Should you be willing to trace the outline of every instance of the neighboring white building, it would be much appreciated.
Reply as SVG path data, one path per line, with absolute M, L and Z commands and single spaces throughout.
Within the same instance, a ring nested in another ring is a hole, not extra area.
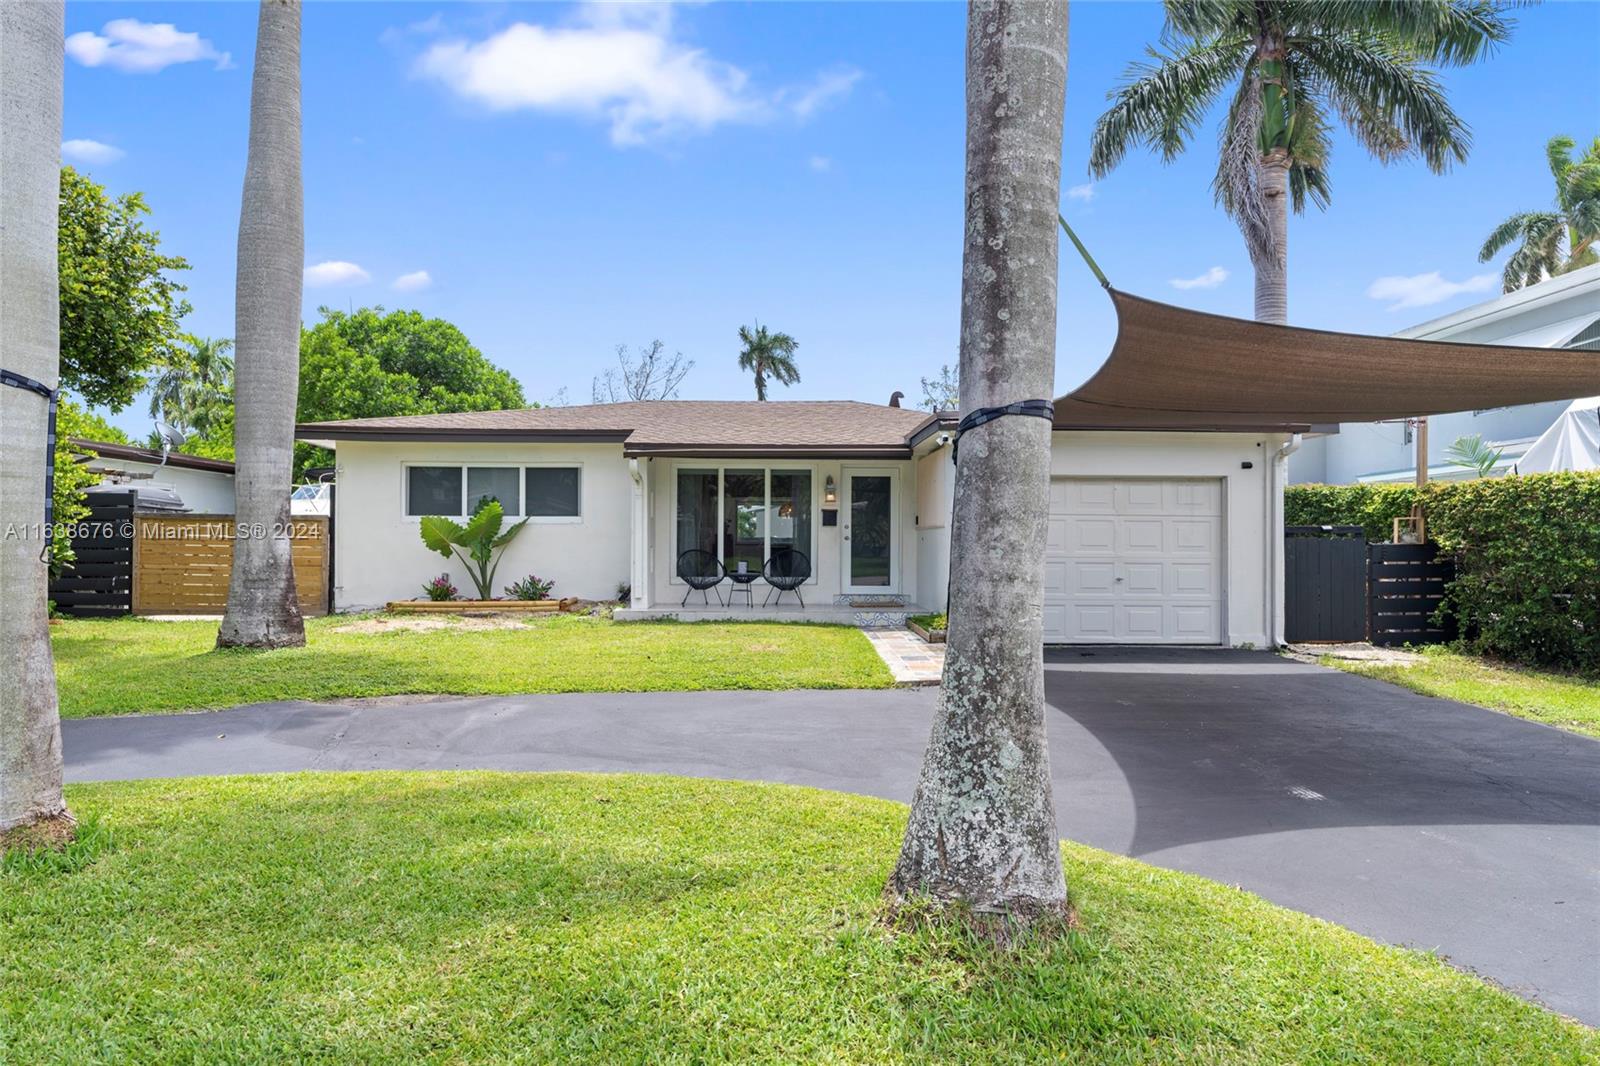
M 651 402 L 358 420 L 301 425 L 297 436 L 336 449 L 334 610 L 351 611 L 419 597 L 424 582 L 444 570 L 463 591 L 472 589 L 463 567 L 427 550 L 419 537 L 419 519 L 427 514 L 467 515 L 482 495 L 494 495 L 511 515 L 531 520 L 504 551 L 496 581 L 502 586 L 530 573 L 555 581 L 554 595 L 608 600 L 625 583 L 632 596 L 619 618 L 758 616 L 769 587 L 754 582 L 754 606 L 706 604 L 678 578 L 676 560 L 690 547 L 710 551 L 732 572 L 742 561 L 751 572 L 785 548 L 802 551 L 811 565 L 802 608 L 784 596 L 788 616 L 847 621 L 860 615 L 943 609 L 948 591 L 952 416 L 858 402 L 655 401 Z M 1051 508 L 1042 605 L 1045 640 L 1057 643 L 1273 644 L 1281 637 L 1281 492 L 1292 434 L 1271 432 L 1112 432 L 1069 430 L 1053 433 Z
M 89 462 L 89 469 L 101 475 L 101 485 L 125 485 L 131 488 L 142 487 L 165 488 L 176 494 L 189 512 L 200 514 L 235 514 L 234 463 L 170 452 L 164 460 L 160 451 L 129 445 L 73 439 L 71 445 L 96 454 Z
M 1595 350 L 1600 360 L 1600 265 L 1593 265 L 1398 332 L 1397 337 L 1544 348 L 1574 348 Z M 1414 480 L 1416 461 L 1414 431 L 1406 422 L 1342 423 L 1336 435 L 1308 437 L 1290 462 L 1290 483 L 1408 482 Z M 1566 400 L 1432 416 L 1429 420 L 1429 478 L 1446 479 L 1468 476 L 1470 472 L 1445 460 L 1445 454 L 1457 439 L 1477 435 L 1503 452 L 1499 470 L 1507 473 L 1522 454 L 1563 413 L 1573 397 Z M 1515 377 L 1516 366 L 1505 366 L 1506 377 Z

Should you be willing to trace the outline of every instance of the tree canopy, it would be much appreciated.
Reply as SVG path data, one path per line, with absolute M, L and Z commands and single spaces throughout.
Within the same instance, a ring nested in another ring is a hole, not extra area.
M 1571 157 L 1577 143 L 1569 136 L 1556 136 L 1547 143 L 1546 156 L 1556 188 L 1555 210 L 1520 212 L 1501 222 L 1485 241 L 1478 258 L 1486 263 L 1504 248 L 1517 242 L 1517 250 L 1509 257 L 1503 271 L 1503 291 L 1508 292 L 1600 261 L 1596 243 L 1600 238 L 1600 137 L 1596 137 L 1578 161 Z
M 130 404 L 144 383 L 147 369 L 181 353 L 179 321 L 191 308 L 179 295 L 187 288 L 170 277 L 171 272 L 190 268 L 184 258 L 161 254 L 159 232 L 146 228 L 142 220 L 150 211 L 138 192 L 111 197 L 105 188 L 68 166 L 62 168 L 58 234 L 60 313 L 60 373 L 62 383 L 88 403 L 118 411 Z
M 349 313 L 320 307 L 321 321 L 302 332 L 297 419 L 302 422 L 452 412 L 511 409 L 527 406 L 521 386 L 510 373 L 494 365 L 451 323 L 413 311 L 386 312 L 382 307 L 361 308 Z M 327 459 L 327 452 L 302 445 L 297 448 L 296 474 Z

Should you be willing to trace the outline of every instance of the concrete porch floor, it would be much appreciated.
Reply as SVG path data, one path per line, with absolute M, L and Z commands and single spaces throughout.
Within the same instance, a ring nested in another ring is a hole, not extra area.
M 670 618 L 685 621 L 773 621 L 826 623 L 868 627 L 903 627 L 907 616 L 930 613 L 928 608 L 913 604 L 875 604 L 859 606 L 824 599 L 820 602 L 809 599 L 803 607 L 790 595 L 784 595 L 783 602 L 762 606 L 763 591 L 757 590 L 752 605 L 746 605 L 741 594 L 732 604 L 702 603 L 696 593 L 686 605 L 659 604 L 646 608 L 618 608 L 612 617 L 620 621 L 645 620 Z

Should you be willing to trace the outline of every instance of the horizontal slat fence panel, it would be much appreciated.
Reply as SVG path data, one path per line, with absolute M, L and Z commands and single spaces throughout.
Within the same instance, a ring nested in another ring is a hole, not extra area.
M 133 609 L 134 614 L 220 614 L 225 610 L 232 567 L 234 524 L 232 515 L 139 515 L 134 560 Z M 327 614 L 329 545 L 328 520 L 325 516 L 296 516 L 290 523 L 291 553 L 297 596 L 303 616 Z
M 1445 590 L 1455 573 L 1454 561 L 1438 555 L 1437 544 L 1421 544 L 1374 544 L 1369 546 L 1368 578 L 1369 638 L 1374 645 L 1433 644 L 1453 640 L 1456 634 L 1452 623 L 1440 624 L 1432 619 L 1443 601 Z
M 103 617 L 127 614 L 132 609 L 134 491 L 97 493 L 89 496 L 89 514 L 68 528 L 75 562 L 49 583 L 49 596 L 61 614 L 78 617 Z

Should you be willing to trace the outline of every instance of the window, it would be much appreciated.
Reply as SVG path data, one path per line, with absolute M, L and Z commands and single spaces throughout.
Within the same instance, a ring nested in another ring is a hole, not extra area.
M 467 499 L 466 514 L 474 514 L 485 501 L 493 499 L 500 503 L 503 513 L 507 515 L 518 515 L 522 514 L 519 502 L 519 470 L 514 467 L 467 467 Z
M 527 494 L 527 514 L 536 517 L 579 517 L 581 513 L 581 467 L 527 467 L 525 471 Z
M 411 516 L 442 515 L 451 516 L 460 514 L 462 501 L 462 468 L 458 466 L 443 467 L 435 466 L 412 466 L 407 468 L 407 502 L 406 515 Z
M 435 515 L 458 518 L 469 517 L 487 500 L 499 501 L 504 515 L 570 519 L 581 517 L 581 466 L 519 466 L 417 465 L 405 467 L 405 514 L 412 517 Z
M 794 549 L 814 558 L 812 495 L 813 473 L 809 470 L 733 467 L 725 468 L 679 468 L 676 473 L 676 553 L 697 549 L 717 555 L 729 572 L 737 572 L 742 564 L 747 571 L 761 571 L 766 561 L 782 549 Z

